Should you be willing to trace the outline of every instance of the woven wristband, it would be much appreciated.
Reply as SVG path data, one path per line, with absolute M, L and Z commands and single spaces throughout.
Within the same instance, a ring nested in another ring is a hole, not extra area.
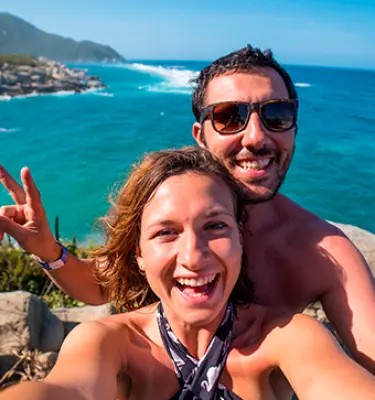
M 33 258 L 43 269 L 48 270 L 56 270 L 62 267 L 66 264 L 68 257 L 68 249 L 60 243 L 58 241 L 57 243 L 61 248 L 61 253 L 58 259 L 52 262 L 46 262 L 42 260 L 38 257 L 34 255 L 33 254 Z

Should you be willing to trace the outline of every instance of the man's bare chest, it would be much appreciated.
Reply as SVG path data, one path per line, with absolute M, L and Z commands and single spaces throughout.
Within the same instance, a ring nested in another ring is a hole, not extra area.
M 245 240 L 248 266 L 248 274 L 253 283 L 256 300 L 259 304 L 284 308 L 292 312 L 300 312 L 309 304 L 317 300 L 323 290 L 323 286 L 319 281 L 318 277 L 312 269 L 309 257 L 314 256 L 307 251 L 305 253 L 305 258 L 301 256 L 301 248 L 293 248 L 291 244 L 285 245 L 284 241 L 275 239 L 269 240 L 258 238 L 258 239 L 250 237 Z

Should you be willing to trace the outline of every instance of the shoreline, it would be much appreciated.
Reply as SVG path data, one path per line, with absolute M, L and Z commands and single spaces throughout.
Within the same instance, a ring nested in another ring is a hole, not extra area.
M 109 87 L 104 86 L 99 88 L 87 88 L 89 89 L 79 91 L 79 92 L 71 90 L 62 90 L 50 93 L 46 93 L 34 92 L 22 95 L 12 96 L 4 95 L 0 95 L 0 102 L 7 102 L 13 100 L 19 100 L 31 98 L 42 97 L 52 96 L 59 97 L 63 97 L 67 96 L 85 94 L 96 93 L 100 93 Z M 110 94 L 106 94 L 106 96 L 110 96 Z
M 83 93 L 92 90 L 98 90 L 108 88 L 97 76 L 89 75 L 87 69 L 77 68 L 70 68 L 59 62 L 48 60 L 42 57 L 37 58 L 25 57 L 20 60 L 9 55 L 0 66 L 0 100 L 5 101 L 20 97 L 61 93 Z

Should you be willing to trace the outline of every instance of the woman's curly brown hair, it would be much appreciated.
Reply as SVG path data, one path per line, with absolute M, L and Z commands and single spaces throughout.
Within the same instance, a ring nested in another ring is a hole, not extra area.
M 204 175 L 212 175 L 220 177 L 230 189 L 233 196 L 234 206 L 237 220 L 240 226 L 246 222 L 245 197 L 241 188 L 224 165 L 205 149 L 191 146 L 178 150 L 167 150 L 150 153 L 137 165 L 133 169 L 124 185 L 114 200 L 107 216 L 99 220 L 105 229 L 106 239 L 106 244 L 94 252 L 98 264 L 103 266 L 97 269 L 97 279 L 107 296 L 114 299 L 118 311 L 130 311 L 152 303 L 158 300 L 157 296 L 153 293 L 144 274 L 140 272 L 136 258 L 137 249 L 139 244 L 141 219 L 144 208 L 157 188 L 169 177 L 184 174 L 188 172 Z M 243 253 L 240 276 L 231 294 L 231 299 L 235 305 L 249 305 L 253 297 L 252 285 L 247 276 L 246 259 Z

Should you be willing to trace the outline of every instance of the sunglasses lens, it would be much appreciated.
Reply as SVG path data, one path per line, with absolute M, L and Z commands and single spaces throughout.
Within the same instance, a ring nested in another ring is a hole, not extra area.
M 284 131 L 292 128 L 295 123 L 296 117 L 296 109 L 294 103 L 283 101 L 276 101 L 264 104 L 261 108 L 261 116 L 263 121 L 266 128 L 272 131 Z
M 230 134 L 240 130 L 245 126 L 247 120 L 249 108 L 248 104 L 236 103 L 227 103 L 225 104 L 220 104 L 216 105 L 213 109 L 213 124 L 215 129 L 219 132 L 223 134 Z

